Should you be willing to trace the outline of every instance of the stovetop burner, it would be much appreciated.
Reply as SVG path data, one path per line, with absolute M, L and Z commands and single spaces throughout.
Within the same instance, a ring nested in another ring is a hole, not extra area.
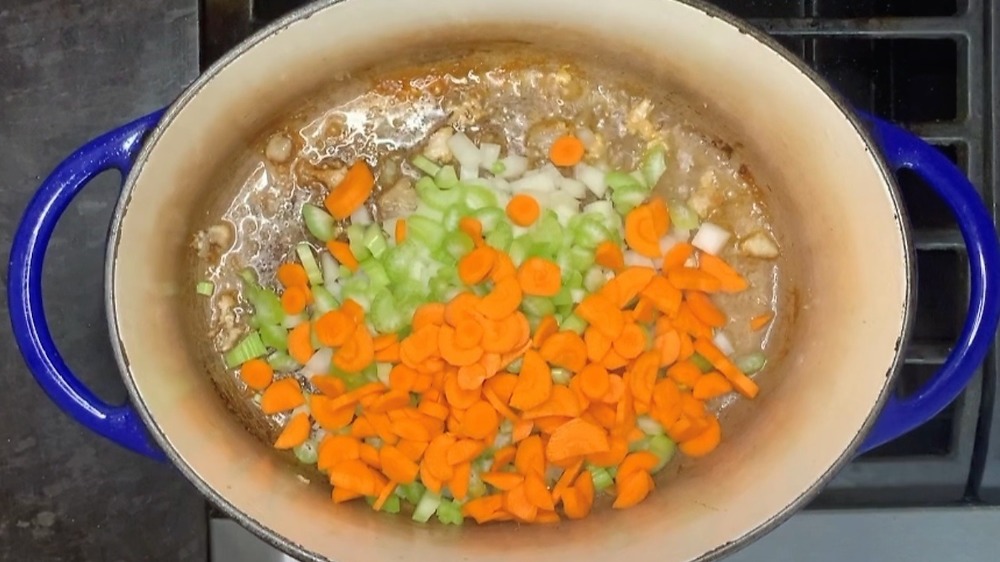
M 992 166 L 986 152 L 995 129 L 988 126 L 990 56 L 985 23 L 990 15 L 1000 24 L 999 8 L 987 6 L 984 0 L 714 0 L 714 4 L 745 18 L 772 35 L 821 74 L 857 108 L 899 122 L 924 137 L 963 169 L 990 202 L 994 192 L 986 184 Z M 985 367 L 988 377 L 979 372 L 962 396 L 931 421 L 907 435 L 866 454 L 847 466 L 813 504 L 817 506 L 875 506 L 919 504 L 946 504 L 980 500 L 1000 502 L 1000 412 L 992 419 L 996 395 L 994 353 Z M 968 297 L 968 263 L 956 223 L 944 204 L 916 175 L 903 173 L 899 179 L 916 240 L 918 279 L 915 329 L 895 393 L 904 396 L 915 391 L 943 362 L 959 333 Z M 201 58 L 203 68 L 241 40 L 270 21 L 306 3 L 302 0 L 203 0 Z

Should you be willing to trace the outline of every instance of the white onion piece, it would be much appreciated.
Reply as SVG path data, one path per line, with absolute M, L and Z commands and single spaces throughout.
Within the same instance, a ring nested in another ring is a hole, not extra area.
M 580 303 L 584 299 L 586 295 L 586 291 L 582 289 L 571 289 L 570 291 L 571 299 L 573 303 Z
M 512 197 L 508 192 L 501 191 L 497 190 L 494 194 L 497 200 L 497 206 L 504 210 Z
M 316 351 L 299 372 L 307 376 L 315 374 L 324 374 L 329 372 L 332 361 L 333 351 L 331 348 L 324 347 Z
M 524 174 L 528 167 L 528 161 L 526 157 L 515 155 L 509 155 L 501 160 L 501 161 L 504 166 L 504 170 L 499 177 L 509 180 L 517 178 Z
M 536 191 L 544 193 L 550 193 L 555 191 L 555 183 L 551 177 L 541 173 L 523 177 L 510 183 L 511 191 L 515 193 L 522 193 L 528 191 Z
M 735 352 L 735 348 L 726 334 L 722 331 L 718 331 L 713 338 L 713 342 L 716 347 L 727 356 L 731 355 Z
M 366 225 L 370 224 L 373 222 L 370 214 L 366 207 L 361 206 L 350 216 L 351 224 Z
M 329 285 L 336 282 L 339 276 L 339 264 L 333 256 L 328 252 L 320 252 L 320 259 L 324 282 L 325 285 Z
M 282 322 L 282 326 L 287 329 L 291 329 L 294 328 L 307 319 L 302 313 L 298 315 L 286 315 Z
M 558 183 L 560 191 L 567 194 L 576 199 L 580 200 L 584 198 L 588 191 L 586 186 L 580 181 L 576 179 L 564 177 L 561 177 Z
M 594 201 L 584 206 L 582 210 L 586 213 L 597 213 L 606 216 L 611 216 L 616 213 L 616 212 L 611 201 L 603 200 L 597 200 L 599 201 Z
M 496 191 L 504 193 L 511 193 L 511 188 L 510 183 L 506 180 L 499 177 L 495 177 L 490 180 L 490 186 Z
M 576 135 L 582 143 L 585 148 L 588 149 L 592 147 L 597 141 L 596 135 L 588 128 L 580 126 L 576 130 Z
M 656 265 L 653 260 L 634 251 L 629 250 L 624 253 L 624 261 L 625 265 L 630 267 L 634 266 L 641 267 L 647 267 L 652 269 L 656 269 Z
M 600 198 L 605 196 L 608 188 L 605 178 L 605 173 L 597 168 L 581 163 L 576 165 L 574 172 L 576 179 L 580 181 L 596 196 Z
M 660 239 L 659 244 L 660 250 L 662 254 L 665 254 L 676 245 L 680 242 L 675 238 L 669 234 L 667 234 Z
M 400 217 L 394 217 L 385 220 L 381 225 L 382 229 L 389 241 L 391 241 L 394 245 L 398 243 L 395 237 L 395 227 Z
M 708 222 L 703 222 L 692 240 L 692 245 L 701 250 L 714 255 L 719 253 L 725 246 L 731 235 L 728 231 L 715 224 Z
M 460 181 L 465 182 L 469 182 L 473 180 L 479 179 L 479 167 L 475 168 L 467 167 L 463 165 L 460 169 L 459 176 Z
M 482 156 L 478 147 L 463 133 L 459 132 L 451 136 L 447 141 L 447 145 L 455 157 L 463 168 L 470 168 L 474 169 L 478 168 L 482 160 Z
M 483 169 L 489 170 L 499 158 L 501 150 L 500 145 L 491 143 L 483 143 L 480 147 L 481 160 L 480 165 Z
M 664 433 L 664 429 L 661 424 L 647 415 L 641 415 L 636 418 L 636 426 L 647 435 L 660 435 Z
M 547 203 L 544 207 L 553 210 L 556 214 L 561 225 L 566 226 L 572 218 L 580 212 L 579 202 L 574 198 L 563 192 L 554 192 L 549 195 Z
M 558 183 L 563 177 L 562 173 L 553 164 L 549 163 L 540 168 L 537 172 L 545 174 L 551 177 L 555 183 L 559 184 Z

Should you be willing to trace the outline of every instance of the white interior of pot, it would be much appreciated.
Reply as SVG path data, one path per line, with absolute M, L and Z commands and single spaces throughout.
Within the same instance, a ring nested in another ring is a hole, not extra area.
M 675 560 L 694 559 L 737 540 L 779 514 L 824 475 L 856 437 L 885 386 L 905 320 L 908 265 L 898 217 L 880 169 L 855 130 L 830 99 L 792 65 L 728 23 L 682 4 L 658 0 L 587 3 L 571 0 L 350 0 L 330 7 L 272 36 L 228 65 L 186 104 L 157 142 L 137 175 L 122 222 L 112 285 L 118 333 L 130 376 L 145 408 L 188 472 L 249 518 L 307 552 L 339 561 L 457 558 L 488 560 L 605 559 L 608 555 Z M 551 41 L 568 31 L 630 53 L 684 85 L 731 131 L 730 144 L 740 143 L 760 161 L 757 170 L 771 187 L 772 211 L 795 230 L 784 240 L 803 261 L 797 264 L 800 306 L 789 351 L 771 376 L 778 381 L 747 409 L 738 427 L 727 425 L 728 438 L 714 454 L 666 481 L 640 507 L 596 513 L 584 521 L 537 527 L 500 526 L 445 528 L 372 513 L 365 505 L 334 506 L 325 483 L 302 484 L 294 469 L 253 438 L 227 412 L 196 357 L 186 348 L 188 324 L 183 314 L 184 272 L 178 270 L 189 241 L 191 219 L 199 214 L 214 171 L 280 111 L 342 71 L 379 61 L 387 52 L 454 37 Z

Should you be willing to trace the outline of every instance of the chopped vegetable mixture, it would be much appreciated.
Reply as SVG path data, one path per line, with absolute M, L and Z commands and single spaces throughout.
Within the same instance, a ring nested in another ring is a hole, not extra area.
M 501 153 L 500 145 L 480 144 L 447 125 L 425 153 L 412 159 L 418 204 L 411 214 L 383 221 L 353 220 L 343 234 L 338 224 L 363 210 L 377 183 L 369 162 L 359 159 L 349 166 L 319 205 L 303 205 L 301 214 L 312 239 L 296 245 L 293 258 L 277 268 L 275 288 L 262 283 L 251 268 L 243 271 L 241 296 L 252 306 L 251 331 L 223 355 L 225 362 L 257 393 L 264 414 L 285 414 L 283 427 L 272 444 L 327 474 L 335 503 L 364 499 L 376 511 L 405 512 L 416 521 L 545 523 L 587 517 L 599 495 L 610 495 L 614 509 L 641 503 L 654 489 L 654 476 L 679 452 L 691 458 L 709 455 L 723 439 L 720 423 L 706 402 L 734 392 L 752 400 L 759 392 L 750 375 L 764 368 L 765 357 L 758 351 L 737 358 L 723 330 L 729 319 L 714 299 L 747 290 L 748 280 L 719 256 L 733 237 L 681 202 L 665 200 L 651 192 L 667 168 L 665 147 L 652 142 L 635 170 L 600 169 L 585 162 L 586 142 L 570 131 L 551 140 L 545 165 L 530 170 L 527 157 Z M 751 330 L 764 330 L 774 317 L 768 309 L 749 320 Z M 195 290 L 211 296 L 215 285 L 203 280 Z

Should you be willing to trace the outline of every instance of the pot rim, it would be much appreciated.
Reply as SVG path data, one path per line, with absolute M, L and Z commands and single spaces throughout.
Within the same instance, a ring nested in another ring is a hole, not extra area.
M 178 96 L 146 139 L 124 184 L 112 218 L 105 262 L 105 300 L 107 321 L 114 355 L 130 399 L 150 433 L 172 463 L 197 489 L 230 517 L 270 545 L 297 558 L 314 562 L 329 561 L 328 557 L 306 549 L 248 515 L 226 499 L 224 495 L 206 483 L 180 456 L 150 413 L 134 382 L 117 323 L 114 280 L 122 220 L 129 205 L 136 182 L 152 149 L 174 119 L 208 82 L 239 57 L 266 39 L 283 31 L 293 24 L 348 0 L 320 0 L 290 12 L 254 33 L 229 51 L 202 73 Z M 894 358 L 886 374 L 883 387 L 870 412 L 852 440 L 837 459 L 811 486 L 774 515 L 740 537 L 703 554 L 690 562 L 707 562 L 738 551 L 772 531 L 817 495 L 841 468 L 849 462 L 882 411 L 903 364 L 902 350 L 911 335 L 915 309 L 915 250 L 909 227 L 909 220 L 894 173 L 890 170 L 862 119 L 846 100 L 822 77 L 768 34 L 740 18 L 703 0 L 669 0 L 693 8 L 712 18 L 719 19 L 767 47 L 811 81 L 831 100 L 853 127 L 875 160 L 890 195 L 905 252 L 907 297 L 904 303 L 902 330 L 895 343 Z

